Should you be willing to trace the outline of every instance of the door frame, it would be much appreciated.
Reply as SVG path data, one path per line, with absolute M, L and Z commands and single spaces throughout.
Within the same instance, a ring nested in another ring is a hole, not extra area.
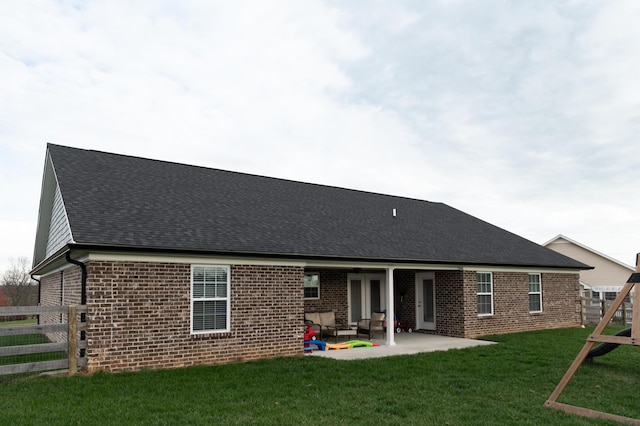
M 415 306 L 416 318 L 416 328 L 426 330 L 436 330 L 436 304 L 436 291 L 435 272 L 422 272 L 416 273 L 415 280 L 415 298 L 416 302 Z M 423 321 L 424 313 L 423 308 L 424 304 L 422 300 L 422 281 L 425 279 L 432 279 L 433 281 L 432 297 L 433 309 L 433 323 Z
M 385 310 L 387 306 L 386 281 L 386 277 L 385 273 L 379 273 L 349 273 L 347 276 L 347 288 L 348 314 L 347 323 L 354 325 L 357 323 L 358 319 L 354 321 L 351 320 L 352 316 L 351 281 L 355 279 L 361 279 L 361 284 L 360 290 L 361 292 L 361 311 L 364 318 L 370 318 L 371 312 L 371 280 L 380 280 L 380 309 Z

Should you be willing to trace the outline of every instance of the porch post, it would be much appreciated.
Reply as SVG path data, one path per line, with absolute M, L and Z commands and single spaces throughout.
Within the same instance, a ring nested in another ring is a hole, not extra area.
M 386 272 L 387 276 L 387 313 L 386 317 L 387 327 L 387 331 L 386 346 L 392 346 L 396 345 L 394 336 L 395 332 L 394 318 L 395 314 L 394 309 L 394 281 L 393 276 L 394 268 L 392 267 L 388 267 Z

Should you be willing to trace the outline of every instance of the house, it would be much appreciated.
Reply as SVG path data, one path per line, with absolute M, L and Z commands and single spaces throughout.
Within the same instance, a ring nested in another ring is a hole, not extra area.
M 87 304 L 87 371 L 118 371 L 218 363 L 302 354 L 304 311 L 334 310 L 336 317 L 350 324 L 381 310 L 423 332 L 461 337 L 580 325 L 578 275 L 589 266 L 440 203 L 186 165 L 49 144 L 46 153 L 32 273 L 40 278 L 41 305 Z M 387 333 L 386 344 L 395 345 L 394 333 Z
M 546 247 L 557 252 L 586 264 L 592 265 L 593 269 L 580 271 L 580 278 L 581 292 L 584 297 L 613 301 L 622 288 L 627 282 L 631 274 L 635 272 L 635 268 L 597 251 L 587 246 L 561 234 L 542 244 Z

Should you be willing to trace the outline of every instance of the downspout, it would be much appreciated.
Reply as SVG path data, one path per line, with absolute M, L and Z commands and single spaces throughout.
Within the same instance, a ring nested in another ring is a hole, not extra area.
M 84 305 L 86 304 L 86 286 L 87 274 L 86 265 L 82 262 L 71 258 L 70 253 L 72 252 L 67 252 L 65 256 L 66 260 L 70 263 L 77 265 L 81 268 L 81 304 Z
M 37 306 L 40 306 L 41 304 L 41 282 L 40 280 L 35 278 L 33 274 L 30 274 L 30 278 L 38 283 L 38 291 Z
M 77 265 L 81 268 L 81 304 L 86 306 L 86 286 L 87 274 L 86 265 L 82 262 L 71 258 L 69 250 L 65 256 L 66 259 L 69 263 Z M 86 340 L 86 333 L 83 329 L 80 334 L 80 340 Z M 86 313 L 81 313 L 80 317 L 81 322 L 86 322 Z M 80 349 L 80 357 L 84 357 L 86 354 L 85 349 Z
M 38 291 L 37 306 L 41 306 L 41 281 L 38 279 L 34 278 L 34 274 L 30 274 L 30 276 L 32 280 L 37 282 L 38 284 Z M 37 324 L 40 325 L 40 315 L 37 315 Z

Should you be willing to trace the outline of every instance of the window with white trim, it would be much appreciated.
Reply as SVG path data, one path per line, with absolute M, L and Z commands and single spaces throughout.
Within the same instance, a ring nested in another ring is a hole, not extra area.
M 319 299 L 319 289 L 320 285 L 319 280 L 319 273 L 305 273 L 304 278 L 304 299 Z
M 230 331 L 230 275 L 229 266 L 192 265 L 191 278 L 191 333 L 197 334 L 201 333 L 224 332 Z
M 541 278 L 541 274 L 537 273 L 530 273 L 529 276 L 529 311 L 534 313 L 538 312 L 542 312 L 542 297 Z
M 493 293 L 492 272 L 477 272 L 477 311 L 479 316 L 493 315 Z

